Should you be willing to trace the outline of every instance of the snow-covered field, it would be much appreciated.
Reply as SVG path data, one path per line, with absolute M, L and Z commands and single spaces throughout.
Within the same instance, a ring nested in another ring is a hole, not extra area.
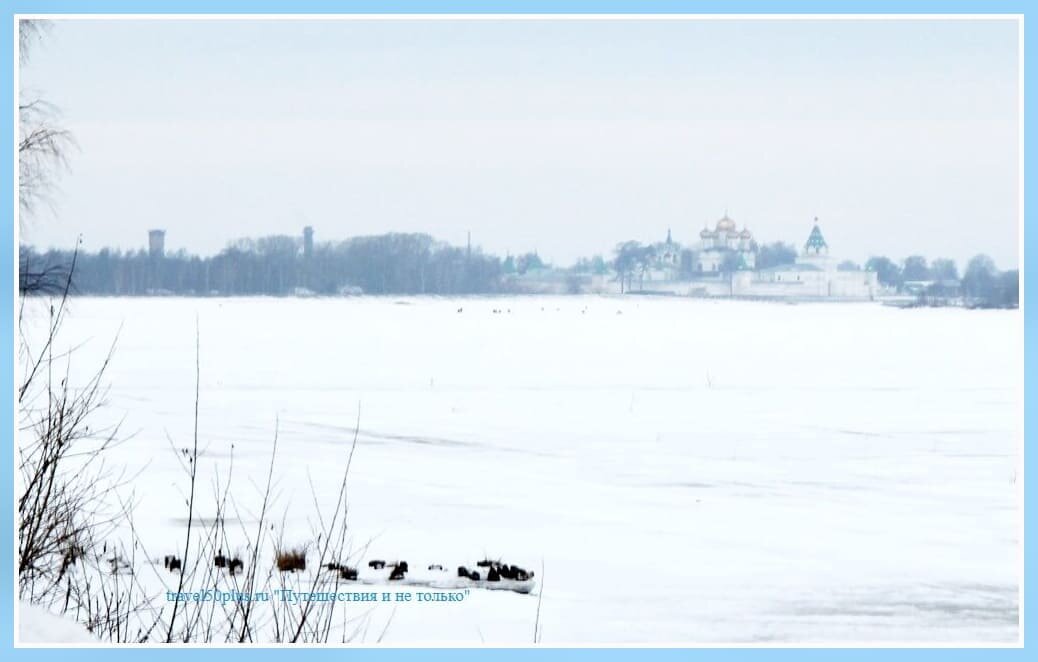
M 776 304 L 658 298 L 567 298 L 141 299 L 74 299 L 61 340 L 66 345 L 87 341 L 73 356 L 80 375 L 97 365 L 118 331 L 106 418 L 121 418 L 128 440 L 113 453 L 118 463 L 144 470 L 137 482 L 139 533 L 155 556 L 174 552 L 184 528 L 184 475 L 174 449 L 191 446 L 197 317 L 201 343 L 200 467 L 207 500 L 215 474 L 226 474 L 233 444 L 235 497 L 239 507 L 256 512 L 277 422 L 279 429 L 276 515 L 286 540 L 310 536 L 315 501 L 333 505 L 359 413 L 360 432 L 348 487 L 353 546 L 369 545 L 363 558 L 407 559 L 412 567 L 440 563 L 451 568 L 485 556 L 499 557 L 537 571 L 543 643 L 880 642 L 1015 642 L 1018 636 L 1022 411 L 1022 317 L 1018 311 L 896 310 L 873 304 Z M 539 596 L 475 590 L 461 603 L 377 604 L 367 638 L 393 643 L 530 643 Z
M 96 644 L 99 642 L 85 628 L 70 617 L 54 615 L 44 608 L 37 605 L 21 602 L 19 606 L 19 625 L 18 636 L 20 643 L 29 644 Z

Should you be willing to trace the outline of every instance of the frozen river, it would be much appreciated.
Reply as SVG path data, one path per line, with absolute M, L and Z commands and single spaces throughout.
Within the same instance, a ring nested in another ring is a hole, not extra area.
M 541 584 L 540 619 L 543 643 L 882 642 L 1016 641 L 1018 636 L 1022 417 L 1022 317 L 1018 311 L 898 310 L 871 304 L 789 305 L 677 299 L 570 297 L 566 298 L 144 299 L 74 299 L 62 338 L 64 345 L 86 341 L 74 356 L 79 371 L 96 366 L 118 332 L 105 417 L 122 418 L 126 442 L 114 452 L 119 464 L 144 469 L 137 483 L 137 521 L 152 550 L 172 550 L 183 531 L 183 472 L 172 448 L 190 446 L 195 383 L 195 324 L 201 331 L 200 433 L 202 485 L 227 468 L 233 443 L 236 501 L 255 510 L 278 420 L 277 515 L 285 539 L 304 539 L 312 531 L 314 500 L 333 504 L 359 412 L 359 440 L 349 482 L 351 542 L 369 558 L 405 558 L 413 565 L 455 565 L 488 555 L 535 569 Z M 532 641 L 539 596 L 476 591 L 460 604 L 379 605 L 371 614 L 370 641 L 383 632 L 385 642 L 526 643 Z

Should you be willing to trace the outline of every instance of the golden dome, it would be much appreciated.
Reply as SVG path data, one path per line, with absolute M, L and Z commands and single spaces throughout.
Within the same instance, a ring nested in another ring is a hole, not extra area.
M 740 233 L 740 237 L 744 239 L 750 239 L 752 238 L 752 234 L 748 229 L 744 227 L 743 231 Z
M 726 214 L 717 222 L 716 227 L 716 232 L 730 232 L 736 230 L 736 223 L 730 218 Z

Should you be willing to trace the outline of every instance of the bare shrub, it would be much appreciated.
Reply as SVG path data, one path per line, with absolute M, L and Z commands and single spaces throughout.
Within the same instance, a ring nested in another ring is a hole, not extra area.
M 277 569 L 281 572 L 288 572 L 301 571 L 306 569 L 306 551 L 304 547 L 296 547 L 285 550 L 278 550 L 275 556 Z
M 77 386 L 70 383 L 71 357 L 66 353 L 55 354 L 55 343 L 67 305 L 71 276 L 70 272 L 61 300 L 47 303 L 47 322 L 41 347 L 34 351 L 23 328 L 19 353 L 26 372 L 16 394 L 19 409 L 18 482 L 18 569 L 20 598 L 35 602 L 42 601 L 53 593 L 74 566 L 94 561 L 98 556 L 98 542 L 115 528 L 119 513 L 111 508 L 110 493 L 124 482 L 124 477 L 108 469 L 104 462 L 104 451 L 116 442 L 118 428 L 92 429 L 89 423 L 91 415 L 103 405 L 106 394 L 103 378 L 112 357 L 112 347 L 100 366 L 83 384 Z

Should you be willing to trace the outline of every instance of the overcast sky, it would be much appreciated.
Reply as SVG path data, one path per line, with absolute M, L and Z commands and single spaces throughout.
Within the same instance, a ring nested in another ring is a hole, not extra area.
M 816 215 L 835 256 L 861 261 L 873 254 L 951 256 L 961 264 L 978 251 L 990 254 L 1001 268 L 1018 265 L 1018 34 L 1016 21 L 588 21 L 355 21 L 58 21 L 21 70 L 21 87 L 56 103 L 78 143 L 51 212 L 22 223 L 24 243 L 67 246 L 81 233 L 87 249 L 144 247 L 148 228 L 167 229 L 167 249 L 212 254 L 236 237 L 297 233 L 312 224 L 318 241 L 391 231 L 424 232 L 460 245 L 471 230 L 474 244 L 496 253 L 534 251 L 564 265 L 581 255 L 608 254 L 621 239 L 660 240 L 670 228 L 676 241 L 691 244 L 726 211 L 760 241 L 784 240 L 802 247 Z

